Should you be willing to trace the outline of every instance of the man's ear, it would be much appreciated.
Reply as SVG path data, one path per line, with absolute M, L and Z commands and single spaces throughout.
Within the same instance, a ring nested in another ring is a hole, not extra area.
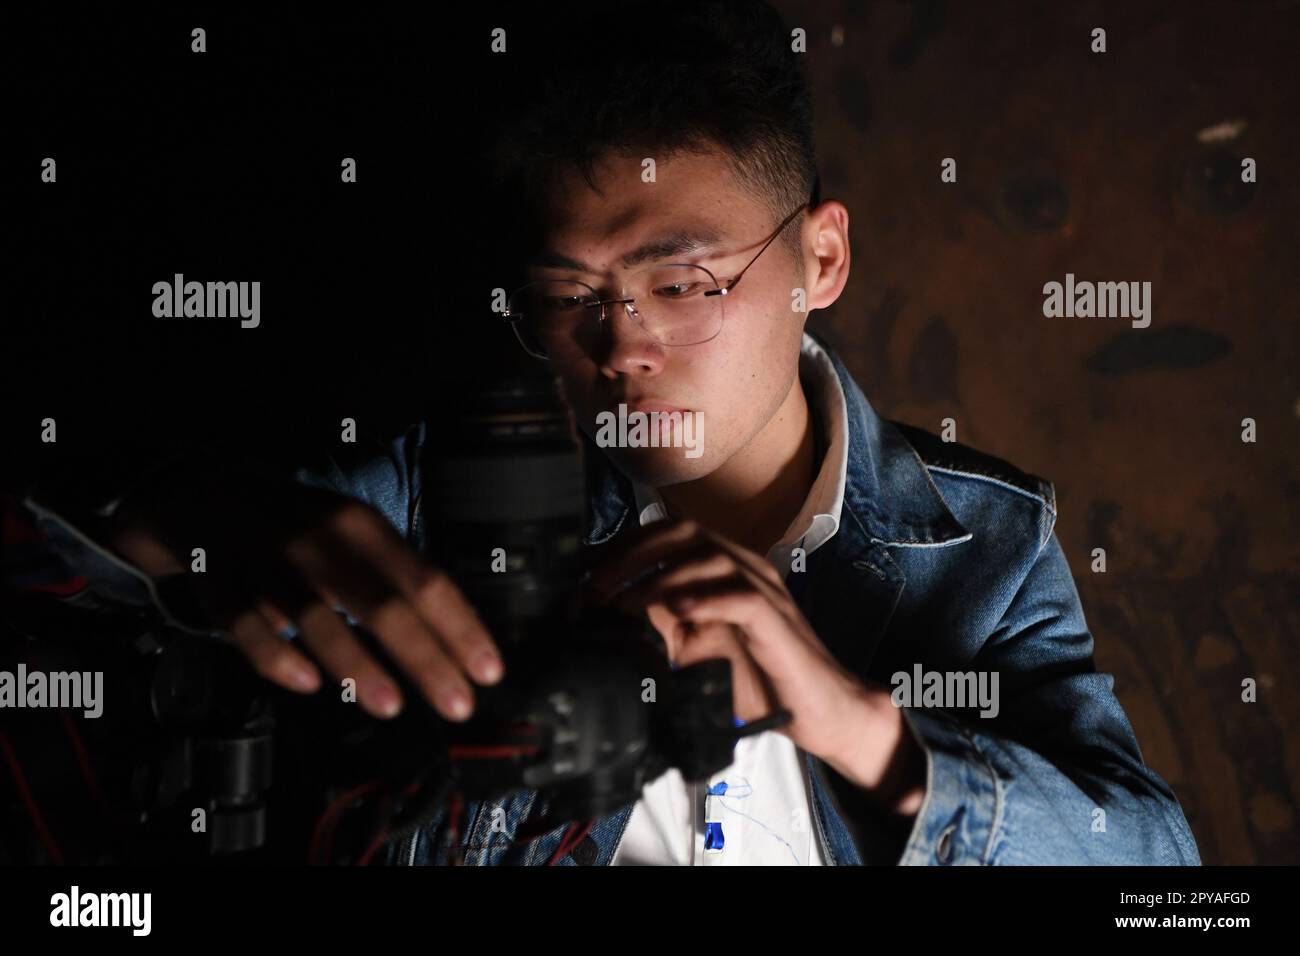
M 847 208 L 838 201 L 828 200 L 810 212 L 804 226 L 806 313 L 829 307 L 837 300 L 847 283 L 850 268 L 849 217 Z

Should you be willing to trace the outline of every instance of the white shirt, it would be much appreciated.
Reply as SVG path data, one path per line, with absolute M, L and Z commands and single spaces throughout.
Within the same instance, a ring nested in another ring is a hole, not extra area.
M 811 814 L 811 788 L 804 751 L 785 735 L 771 730 L 738 741 L 732 764 L 701 783 L 688 783 L 674 767 L 643 788 L 610 865 L 824 865 Z M 848 423 L 845 396 L 828 354 L 805 333 L 800 355 L 800 378 L 811 399 L 811 410 L 823 427 L 827 448 L 822 464 L 803 507 L 779 542 L 766 555 L 778 570 L 789 576 L 793 549 L 801 546 L 809 555 L 838 532 L 847 470 Z M 667 517 L 666 505 L 655 490 L 633 483 L 641 526 Z M 720 852 L 705 849 L 708 821 L 719 823 L 724 841 Z

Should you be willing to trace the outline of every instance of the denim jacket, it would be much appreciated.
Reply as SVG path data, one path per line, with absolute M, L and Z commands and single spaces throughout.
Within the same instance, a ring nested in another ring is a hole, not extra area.
M 848 407 L 849 439 L 847 481 L 839 530 L 788 582 L 793 595 L 822 642 L 853 674 L 887 687 L 897 672 L 998 672 L 999 700 L 997 716 L 911 703 L 902 707 L 906 725 L 925 754 L 926 794 L 909 832 L 893 830 L 855 798 L 853 787 L 816 756 L 806 754 L 813 793 L 811 817 L 827 865 L 895 864 L 948 865 L 1087 864 L 1200 865 L 1198 850 L 1181 808 L 1169 786 L 1145 764 L 1130 724 L 1113 691 L 1113 677 L 1095 671 L 1090 634 L 1065 554 L 1055 534 L 1056 506 L 1053 484 L 986 454 L 914 427 L 880 418 L 832 351 Z M 496 800 L 468 802 L 456 850 L 447 846 L 445 809 L 413 836 L 391 842 L 385 859 L 392 864 L 445 864 L 455 855 L 465 865 L 544 865 L 559 846 L 567 825 L 516 845 L 515 832 L 547 811 L 538 791 L 518 791 Z M 295 474 L 302 483 L 332 489 L 375 506 L 416 549 L 425 549 L 420 464 L 428 428 L 421 422 L 393 442 Z M 167 614 L 147 578 L 89 540 L 62 517 L 30 496 L 23 503 L 68 566 L 115 600 L 152 605 Z M 590 443 L 589 545 L 603 544 L 635 523 L 632 487 Z M 634 808 L 631 804 L 601 819 L 558 865 L 608 865 Z

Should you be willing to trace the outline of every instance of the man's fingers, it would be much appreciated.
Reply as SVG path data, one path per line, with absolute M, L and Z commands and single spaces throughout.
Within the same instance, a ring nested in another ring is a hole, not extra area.
M 384 718 L 395 716 L 403 706 L 400 690 L 378 663 L 365 649 L 340 615 L 322 601 L 303 609 L 298 616 L 302 642 L 337 680 L 352 678 L 355 682 L 358 701 L 373 715 Z
M 382 717 L 394 716 L 400 709 L 403 701 L 400 689 L 361 644 L 348 625 L 322 594 L 314 590 L 291 568 L 278 561 L 255 559 L 249 575 L 257 578 L 265 595 L 257 600 L 257 607 L 282 636 L 289 627 L 297 630 L 302 644 L 320 659 L 330 673 L 338 679 L 353 678 L 356 682 L 357 700 L 372 714 Z
M 731 625 L 717 622 L 697 624 L 686 621 L 678 621 L 676 647 L 673 663 L 680 667 L 688 666 L 700 661 L 722 657 L 735 658 L 746 653 L 741 642 L 733 632 Z
M 382 517 L 368 510 L 349 515 L 339 527 L 341 562 L 347 569 L 350 582 L 360 583 L 371 592 L 370 604 L 378 603 L 379 594 L 400 593 L 414 611 L 416 627 L 403 627 L 387 631 L 371 628 L 396 657 L 420 661 L 426 652 L 420 646 L 428 635 L 434 636 L 468 676 L 482 684 L 495 684 L 503 674 L 502 658 L 478 615 L 447 575 L 433 567 L 412 549 Z M 400 617 L 395 623 L 411 623 Z M 341 590 L 344 586 L 341 580 L 335 587 Z
M 449 719 L 462 720 L 472 708 L 472 694 L 464 680 L 459 679 L 456 667 L 436 642 L 428 641 L 420 644 L 421 656 L 395 660 L 440 712 Z M 300 630 L 282 611 L 269 602 L 259 603 L 259 608 L 277 632 L 283 632 L 287 629 Z M 403 614 L 401 603 L 396 608 L 376 611 L 375 616 L 377 620 L 388 614 Z M 410 621 L 398 627 L 415 627 Z M 348 633 L 352 641 L 357 640 L 349 628 Z M 372 709 L 381 703 L 371 699 Z M 378 625 L 391 629 L 392 625 L 382 623 Z M 339 672 L 338 676 L 358 676 Z
M 430 703 L 447 718 L 459 721 L 468 718 L 474 706 L 474 693 L 461 668 L 436 638 L 411 640 L 406 636 L 418 633 L 425 626 L 404 596 L 396 595 L 369 611 L 368 617 L 376 635 L 399 635 L 383 642 L 399 665 L 415 682 Z
M 694 549 L 688 557 L 682 555 L 682 563 L 671 564 L 662 571 L 626 588 L 614 595 L 613 600 L 620 608 L 630 611 L 638 610 L 661 594 L 673 591 L 685 585 L 695 582 L 730 578 L 742 572 L 742 568 L 732 556 L 711 546 L 700 549 Z
M 500 654 L 477 613 L 446 574 L 430 566 L 400 541 L 396 544 L 390 543 L 379 559 L 384 561 L 398 586 L 409 602 L 440 637 L 465 672 L 481 684 L 493 684 L 501 679 L 504 669 Z
M 213 517 L 211 527 L 203 525 L 211 573 L 198 576 L 190 584 L 206 615 L 238 639 L 233 642 L 267 678 L 289 687 L 306 673 L 318 684 L 322 669 L 337 678 L 356 680 L 357 701 L 376 716 L 392 716 L 402 709 L 402 690 L 383 667 L 399 667 L 447 719 L 464 720 L 473 709 L 472 679 L 488 684 L 500 681 L 504 669 L 498 651 L 473 609 L 447 577 L 429 566 L 373 507 L 326 493 L 314 498 L 310 489 L 294 488 L 292 495 L 256 497 Z M 151 569 L 184 570 L 164 542 L 142 526 L 121 528 L 116 539 L 123 553 Z M 344 611 L 372 633 L 392 661 L 380 662 L 338 612 Z M 252 521 L 254 505 L 266 505 L 263 521 Z M 238 635 L 229 622 L 238 620 Z
M 785 593 L 785 579 L 781 572 L 765 557 L 748 550 L 719 536 L 714 539 L 720 548 L 732 556 L 738 563 L 753 572 L 765 591 L 772 593 L 780 592 Z
M 152 530 L 140 525 L 129 525 L 114 528 L 108 543 L 115 552 L 144 573 L 154 578 L 185 572 L 186 568 L 168 546 Z
M 319 590 L 331 590 L 354 617 L 375 636 L 396 663 L 411 679 L 438 713 L 452 720 L 465 720 L 473 710 L 474 695 L 462 663 L 434 625 L 418 612 L 393 576 L 392 558 L 375 557 L 375 529 L 368 529 L 363 533 L 369 540 L 363 545 L 354 538 L 327 543 L 293 545 L 293 557 Z
M 268 680 L 287 689 L 303 693 L 317 691 L 321 678 L 315 666 L 302 654 L 273 632 L 273 627 L 259 611 L 250 610 L 237 615 L 230 625 L 229 632 L 231 641 L 252 664 L 256 672 Z
M 701 545 L 703 529 L 697 522 L 687 521 L 653 524 L 636 536 L 631 544 L 617 554 L 611 556 L 593 572 L 588 582 L 588 587 L 597 600 L 607 599 L 629 581 L 648 571 L 655 569 L 659 564 L 684 548 Z
M 741 573 L 729 578 L 697 582 L 672 590 L 656 597 L 680 620 L 689 621 L 698 625 L 715 622 L 734 624 L 742 628 L 748 639 L 747 647 L 757 660 L 772 664 L 779 664 L 782 647 L 768 647 L 767 635 L 790 631 L 791 623 L 765 595 L 755 589 L 748 574 Z M 773 654 L 778 655 L 769 661 L 764 659 Z
M 668 579 L 677 584 L 696 576 L 693 571 L 672 574 L 674 567 L 707 561 L 709 566 L 700 576 L 713 577 L 739 569 L 753 577 L 756 588 L 776 599 L 785 593 L 783 577 L 767 559 L 727 540 L 694 521 L 685 520 L 649 526 L 626 548 L 593 573 L 587 587 L 597 602 L 619 596 L 643 600 L 646 595 L 662 591 Z

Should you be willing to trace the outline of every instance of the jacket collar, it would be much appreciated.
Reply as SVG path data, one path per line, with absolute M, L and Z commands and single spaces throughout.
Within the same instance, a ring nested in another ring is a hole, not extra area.
M 849 444 L 844 506 L 837 538 L 837 552 L 859 551 L 871 544 L 892 547 L 941 547 L 968 541 L 972 534 L 957 521 L 932 481 L 923 462 L 898 429 L 878 415 L 837 355 L 823 341 L 816 339 L 830 355 L 844 391 L 848 417 Z M 589 437 L 582 435 L 589 487 L 587 544 L 604 544 L 620 531 L 635 512 L 635 495 L 630 481 L 618 471 Z
M 860 521 L 862 534 L 868 542 L 894 547 L 940 547 L 967 541 L 973 536 L 952 514 L 917 453 L 893 424 L 878 415 L 837 355 L 832 352 L 831 357 L 844 389 L 849 421 L 849 460 L 844 506 Z

